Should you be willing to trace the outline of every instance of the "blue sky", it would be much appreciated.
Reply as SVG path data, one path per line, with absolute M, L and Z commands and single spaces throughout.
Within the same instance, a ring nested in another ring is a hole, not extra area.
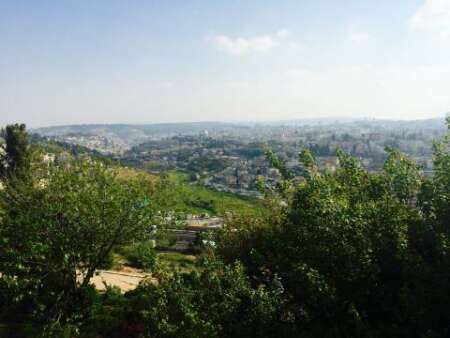
M 75 123 L 140 123 L 215 120 L 254 120 L 329 117 L 420 118 L 441 116 L 450 109 L 450 0 L 422 0 L 266 1 L 262 0 L 222 1 L 99 1 L 0 0 L 0 124 L 20 121 L 35 126 Z

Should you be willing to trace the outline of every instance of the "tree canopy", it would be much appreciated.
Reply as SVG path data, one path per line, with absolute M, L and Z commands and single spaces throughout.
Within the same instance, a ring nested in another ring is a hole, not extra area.
M 142 283 L 138 288 L 123 295 L 112 287 L 101 293 L 89 286 L 90 279 L 115 246 L 146 239 L 156 219 L 161 219 L 171 192 L 164 188 L 160 193 L 149 181 L 119 178 L 107 166 L 89 160 L 34 167 L 31 181 L 9 176 L 0 197 L 0 321 L 19 327 L 16 331 L 26 337 L 196 337 L 448 337 L 450 332 L 450 182 L 450 136 L 434 144 L 434 167 L 432 176 L 425 176 L 416 163 L 394 148 L 386 148 L 387 156 L 382 172 L 369 173 L 359 161 L 341 150 L 337 151 L 338 163 L 335 170 L 321 170 L 309 148 L 298 154 L 303 167 L 303 180 L 296 182 L 281 159 L 271 149 L 266 149 L 267 158 L 280 172 L 284 179 L 277 188 L 266 192 L 264 213 L 247 216 L 231 215 L 215 240 L 218 247 L 203 251 L 197 270 L 188 273 L 160 272 L 157 283 Z M 153 262 L 152 248 L 136 246 Z M 261 182 L 260 189 L 270 189 Z
M 229 262 L 239 259 L 258 283 L 266 283 L 277 275 L 285 290 L 284 296 L 289 304 L 286 309 L 294 320 L 300 336 L 433 336 L 442 337 L 450 335 L 450 319 L 447 308 L 450 298 L 450 163 L 449 138 L 434 145 L 434 174 L 430 177 L 422 176 L 419 166 L 398 151 L 389 147 L 384 169 L 381 173 L 370 173 L 354 158 L 338 150 L 338 166 L 335 172 L 319 170 L 314 158 L 308 150 L 301 151 L 300 157 L 305 169 L 305 181 L 295 186 L 290 181 L 280 195 L 270 194 L 266 217 L 252 222 L 244 219 L 237 220 L 223 232 L 219 250 L 223 258 Z M 269 158 L 277 167 L 281 165 L 274 154 L 269 152 Z
M 5 142 L 2 148 L 4 154 L 0 153 L 0 178 L 10 176 L 14 174 L 17 175 L 22 175 L 29 169 L 30 163 L 30 151 L 28 141 L 28 136 L 25 124 L 15 124 L 6 126 L 6 128 L 0 131 L 0 136 L 4 138 Z
M 0 268 L 3 285 L 17 293 L 13 299 L 24 314 L 27 308 L 33 309 L 30 315 L 46 323 L 59 324 L 78 319 L 74 316 L 85 304 L 84 295 L 96 269 L 100 267 L 115 246 L 142 239 L 148 234 L 154 213 L 151 201 L 152 191 L 148 183 L 133 180 L 125 181 L 116 178 L 114 173 L 100 164 L 87 162 L 70 162 L 60 166 L 43 167 L 34 177 L 32 182 L 13 179 L 8 181 L 4 190 L 0 192 Z

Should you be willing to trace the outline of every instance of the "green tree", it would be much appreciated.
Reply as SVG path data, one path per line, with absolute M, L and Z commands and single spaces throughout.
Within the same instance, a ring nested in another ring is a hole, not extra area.
M 289 324 L 282 319 L 280 294 L 284 291 L 273 284 L 268 287 L 253 288 L 240 263 L 225 265 L 219 261 L 209 260 L 201 264 L 201 272 L 193 272 L 189 274 L 176 274 L 162 279 L 158 285 L 151 283 L 140 285 L 137 289 L 126 294 L 124 299 L 114 306 L 113 310 L 101 306 L 93 308 L 90 318 L 83 330 L 86 336 L 117 337 L 201 338 L 228 337 L 292 337 L 287 335 Z M 112 316 L 116 317 L 114 324 L 105 328 L 102 324 Z
M 285 289 L 286 311 L 296 324 L 301 336 L 327 336 L 331 337 L 356 336 L 423 336 L 444 337 L 450 334 L 450 318 L 447 308 L 450 298 L 450 154 L 449 137 L 434 145 L 434 173 L 430 178 L 422 177 L 419 166 L 398 151 L 389 148 L 383 172 L 371 174 L 354 158 L 340 150 L 336 151 L 339 164 L 336 172 L 320 171 L 310 151 L 303 151 L 300 157 L 305 169 L 304 182 L 297 186 L 286 189 L 282 195 L 269 195 L 267 213 L 264 218 L 234 221 L 220 236 L 218 250 L 227 263 L 240 259 L 257 284 L 266 284 L 276 275 Z M 287 207 L 277 207 L 281 199 L 287 203 Z
M 0 178 L 5 178 L 14 174 L 19 176 L 24 174 L 30 169 L 30 151 L 28 143 L 28 136 L 25 124 L 15 124 L 6 126 L 6 128 L 0 132 L 1 136 L 5 139 L 5 143 L 3 146 L 3 154 L 0 153 Z
M 65 165 L 45 168 L 32 183 L 17 181 L 8 185 L 0 194 L 0 271 L 2 271 L 2 281 L 9 281 L 9 288 L 15 288 L 16 294 L 14 298 L 20 306 L 30 309 L 30 316 L 35 320 L 40 320 L 55 327 L 62 326 L 77 320 L 81 310 L 86 304 L 90 281 L 96 270 L 107 258 L 113 248 L 147 236 L 154 212 L 150 199 L 152 192 L 149 185 L 136 180 L 125 181 L 117 179 L 112 171 L 100 164 L 72 162 Z

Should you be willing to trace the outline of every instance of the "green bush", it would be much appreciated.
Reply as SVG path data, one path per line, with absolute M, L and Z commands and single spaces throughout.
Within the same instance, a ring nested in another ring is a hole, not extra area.
M 285 291 L 283 297 L 289 302 L 290 316 L 302 337 L 450 337 L 450 314 L 448 310 L 450 299 L 450 136 L 434 145 L 434 171 L 432 176 L 424 177 L 416 163 L 395 149 L 386 149 L 388 154 L 383 170 L 378 173 L 369 173 L 358 160 L 339 150 L 337 154 L 339 162 L 335 172 L 321 170 L 310 151 L 306 150 L 299 155 L 305 169 L 305 181 L 298 185 L 291 184 L 288 172 L 279 192 L 267 190 L 269 215 L 260 220 L 249 219 L 233 220 L 232 227 L 224 228 L 218 241 L 218 252 L 227 263 L 240 260 L 257 285 L 264 284 L 274 276 L 279 276 Z M 273 153 L 269 153 L 273 166 L 284 166 Z
M 106 337 L 110 338 L 121 337 L 119 334 L 115 334 L 120 330 L 120 323 L 124 313 L 125 298 L 119 289 L 114 287 L 109 287 L 102 293 L 97 293 L 97 297 L 90 308 L 86 317 L 80 329 L 80 336 L 85 338 L 100 337 Z
M 113 252 L 111 252 L 113 251 L 109 252 L 101 262 L 99 266 L 100 269 L 112 269 L 117 264 L 116 259 Z
M 156 253 L 151 243 L 152 242 L 139 242 L 131 245 L 125 248 L 122 251 L 123 254 L 128 261 L 131 266 L 149 271 L 153 270 L 156 266 L 157 258 Z
M 113 172 L 100 163 L 87 161 L 74 161 L 59 165 L 42 166 L 32 166 L 32 174 L 22 178 L 17 175 L 8 177 L 0 191 L 0 270 L 3 280 L 7 279 L 17 284 L 13 291 L 14 301 L 25 309 L 18 312 L 21 321 L 30 321 L 33 328 L 43 327 L 56 333 L 55 324 L 65 330 L 78 324 L 81 318 L 80 313 L 90 304 L 85 292 L 88 288 L 96 270 L 101 267 L 112 248 L 118 245 L 124 245 L 145 238 L 154 215 L 154 205 L 148 202 L 152 192 L 151 188 L 142 181 L 134 180 L 123 182 Z M 1 305 L 10 314 L 15 313 L 10 301 Z M 147 257 L 145 265 L 151 260 Z
M 175 274 L 162 279 L 158 285 L 151 283 L 144 284 L 126 294 L 122 298 L 110 291 L 101 298 L 101 303 L 97 304 L 81 330 L 86 337 L 143 337 L 176 338 L 253 337 L 292 337 L 295 332 L 290 329 L 290 325 L 281 312 L 282 306 L 281 294 L 283 290 L 275 286 L 265 288 L 261 287 L 253 288 L 241 265 L 237 264 L 225 265 L 217 261 L 204 261 L 202 267 L 202 271 L 188 274 Z

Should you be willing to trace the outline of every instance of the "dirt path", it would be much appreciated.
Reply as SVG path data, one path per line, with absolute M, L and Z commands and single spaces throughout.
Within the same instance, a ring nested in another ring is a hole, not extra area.
M 151 275 L 143 273 L 137 270 L 129 269 L 125 271 L 99 270 L 98 269 L 91 281 L 97 290 L 106 290 L 105 284 L 111 286 L 115 286 L 120 288 L 124 292 L 126 292 L 135 289 L 142 280 L 147 279 L 153 282 L 156 282 L 156 279 L 151 277 Z

